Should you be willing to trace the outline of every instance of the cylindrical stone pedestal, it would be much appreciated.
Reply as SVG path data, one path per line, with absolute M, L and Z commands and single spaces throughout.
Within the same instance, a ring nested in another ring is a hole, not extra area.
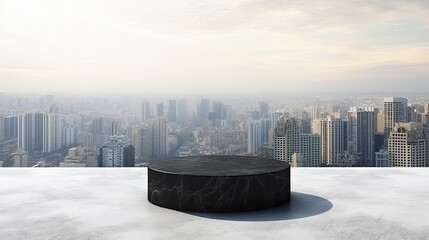
M 148 200 L 155 205 L 176 210 L 200 212 L 230 212 L 256 210 L 277 206 L 288 202 L 290 198 L 290 166 L 284 162 L 263 158 L 247 156 L 195 156 L 155 161 L 148 165 Z

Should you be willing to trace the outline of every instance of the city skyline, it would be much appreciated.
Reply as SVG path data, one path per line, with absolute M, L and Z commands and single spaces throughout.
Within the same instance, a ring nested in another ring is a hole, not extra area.
M 63 92 L 100 93 L 115 92 L 129 94 L 193 94 L 197 92 L 203 95 L 224 94 L 256 94 L 264 95 L 302 92 L 420 92 L 429 86 L 426 78 L 429 74 L 429 61 L 427 57 L 429 50 L 429 4 L 422 1 L 359 2 L 325 1 L 311 1 L 303 3 L 298 1 L 240 1 L 232 3 L 221 1 L 200 2 L 196 1 L 169 1 L 167 5 L 160 2 L 140 2 L 131 0 L 124 2 L 87 1 L 61 2 L 48 0 L 35 2 L 1 0 L 0 5 L 0 80 L 3 92 Z

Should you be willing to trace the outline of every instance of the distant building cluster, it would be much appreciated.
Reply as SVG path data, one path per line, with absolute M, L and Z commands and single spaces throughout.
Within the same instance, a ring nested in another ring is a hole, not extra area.
M 0 167 L 42 167 L 49 166 L 72 167 L 122 167 L 145 166 L 151 161 L 176 156 L 209 155 L 213 154 L 234 155 L 257 155 L 287 162 L 296 167 L 429 167 L 429 102 L 427 98 L 415 99 L 410 105 L 408 99 L 400 97 L 339 99 L 306 100 L 298 99 L 290 103 L 285 100 L 258 101 L 250 100 L 213 100 L 201 97 L 195 100 L 184 99 L 148 100 L 121 98 L 79 98 L 48 95 L 44 97 L 8 97 L 3 96 L 0 105 Z
M 378 167 L 422 167 L 429 166 L 429 103 L 409 105 L 407 99 L 395 97 L 385 97 L 383 103 L 383 107 L 378 108 L 369 106 L 359 107 L 352 106 L 346 113 L 330 105 L 323 109 L 316 107 L 309 107 L 306 111 L 292 115 L 287 112 L 273 111 L 270 118 L 264 118 L 260 107 L 259 115 L 255 114 L 249 119 L 248 130 L 248 153 L 254 155 L 261 155 L 290 163 L 294 166 L 316 167 L 324 166 L 350 167 L 355 166 Z

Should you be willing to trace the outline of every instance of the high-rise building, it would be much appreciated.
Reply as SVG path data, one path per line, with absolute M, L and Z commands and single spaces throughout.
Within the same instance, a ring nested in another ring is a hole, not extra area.
M 428 164 L 428 139 L 426 135 L 422 124 L 418 123 L 411 122 L 409 123 L 396 123 L 390 134 L 388 141 L 389 167 L 426 167 Z
M 162 117 L 164 114 L 164 103 L 162 102 L 157 104 L 156 105 L 156 116 L 158 117 Z
M 303 164 L 303 166 L 308 167 L 317 167 L 321 166 L 320 144 L 320 136 L 317 134 L 301 134 L 300 136 L 300 140 L 299 151 L 301 160 Z
M 374 108 L 370 107 L 351 107 L 348 113 L 348 122 L 347 126 L 348 136 L 347 143 L 348 141 L 348 146 L 347 150 L 349 154 L 360 156 L 363 160 L 363 166 L 374 166 L 374 138 L 375 132 L 376 116 Z
M 103 145 L 107 138 L 107 135 L 105 131 L 105 121 L 103 118 L 99 117 L 95 119 L 93 119 L 88 127 L 90 127 L 90 131 L 92 135 L 92 140 L 93 146 L 95 146 L 97 148 L 101 147 Z
M 177 112 L 176 100 L 169 100 L 168 115 L 168 122 L 176 122 Z
M 185 99 L 180 99 L 178 102 L 178 119 L 179 123 L 184 124 L 188 122 L 188 109 L 187 104 Z
M 3 114 L 0 114 L 0 142 L 5 140 L 5 123 L 4 119 L 5 119 Z
M 407 106 L 406 110 L 407 118 L 406 122 L 417 122 L 417 110 L 415 106 L 411 105 L 412 106 Z
M 320 117 L 320 111 L 319 107 L 311 106 L 309 108 L 308 106 L 308 111 L 311 119 L 315 119 Z
M 141 121 L 145 121 L 149 120 L 151 115 L 150 102 L 148 101 L 142 101 L 140 105 L 140 117 L 141 115 L 140 119 Z
M 268 104 L 262 101 L 260 102 L 259 103 L 259 116 L 262 118 L 268 118 L 269 116 L 268 117 L 269 108 Z
M 270 127 L 274 129 L 276 126 L 279 119 L 283 116 L 289 117 L 289 114 L 285 112 L 278 110 L 277 111 L 271 112 L 270 117 L 270 123 L 271 123 Z
M 321 154 L 322 164 L 335 166 L 336 162 L 338 162 L 346 149 L 347 144 L 346 138 L 347 122 L 344 120 L 330 116 L 322 119 L 317 119 L 314 121 L 317 128 L 313 128 L 313 133 L 319 134 L 321 139 L 320 143 L 321 145 Z
M 408 117 L 407 114 L 407 99 L 398 97 L 385 97 L 384 100 L 384 128 L 385 140 L 386 142 L 390 135 L 390 133 L 395 125 L 395 123 L 406 122 Z M 387 141 L 386 144 L 387 146 Z
M 269 138 L 269 129 L 270 125 L 269 120 L 268 118 L 263 118 L 261 119 L 249 119 L 248 130 L 248 153 L 251 154 L 260 154 L 264 145 L 268 144 Z
M 43 146 L 44 126 L 44 118 L 45 114 L 41 112 L 38 112 L 34 113 L 34 138 L 35 140 L 34 145 L 34 149 L 35 151 L 39 151 L 43 150 Z
M 154 119 L 153 124 L 153 132 L 152 130 L 153 135 L 152 140 L 153 140 L 152 147 L 153 151 L 152 155 L 154 159 L 160 159 L 166 157 L 167 153 L 167 127 L 165 119 L 161 117 L 157 117 L 159 118 Z
M 276 126 L 274 130 L 274 159 L 288 162 L 290 165 L 292 162 L 292 155 L 295 153 L 299 153 L 299 143 L 300 145 L 299 138 L 301 133 L 300 130 L 298 119 L 294 118 L 281 117 L 278 121 Z
M 108 140 L 100 149 L 100 158 L 102 167 L 134 167 L 135 163 L 135 153 L 134 146 L 132 146 L 126 136 L 122 135 L 123 136 L 110 136 Z
M 43 134 L 44 128 L 43 124 L 44 118 L 44 113 L 25 113 L 18 116 L 18 149 L 30 152 L 43 150 Z
M 227 113 L 227 109 L 222 102 L 213 102 L 213 112 L 210 112 L 209 115 L 209 120 L 211 120 L 214 126 L 225 126 L 226 124 Z
M 73 126 L 63 126 L 62 133 L 62 142 L 63 146 L 69 146 L 73 145 L 77 143 L 77 128 Z
M 381 133 L 385 134 L 384 133 L 384 121 L 385 121 L 384 117 L 384 113 L 382 112 L 378 112 L 376 116 L 377 116 L 377 121 L 376 132 Z
M 202 119 L 207 119 L 209 111 L 210 111 L 209 106 L 209 99 L 203 97 L 197 105 L 197 112 L 196 110 L 197 117 L 201 118 Z
M 120 120 L 110 120 L 108 124 L 107 125 L 107 135 L 111 136 L 114 135 L 122 135 L 123 133 L 122 128 L 122 124 Z
M 424 108 L 424 113 L 429 113 L 429 103 L 425 103 L 423 104 Z
M 62 146 L 62 124 L 61 117 L 59 113 L 58 107 L 57 107 L 53 105 L 49 109 L 48 113 L 44 115 L 43 130 L 44 128 L 43 139 L 43 151 L 51 153 L 60 150 Z
M 7 116 L 4 119 L 5 140 L 10 139 L 17 138 L 18 134 L 18 117 L 16 116 Z
M 153 159 L 152 155 L 153 151 L 153 143 L 152 139 L 153 133 L 153 122 L 146 122 L 145 124 L 141 124 L 135 125 L 128 127 L 128 135 L 130 139 L 132 145 L 135 146 L 135 155 L 136 161 L 141 162 L 148 162 Z

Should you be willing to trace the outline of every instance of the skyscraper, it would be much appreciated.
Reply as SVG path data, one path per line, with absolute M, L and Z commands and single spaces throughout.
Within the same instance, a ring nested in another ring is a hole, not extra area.
M 289 114 L 279 110 L 276 111 L 272 112 L 271 111 L 270 118 L 270 125 L 271 123 L 270 127 L 274 129 L 276 126 L 279 119 L 283 116 L 284 116 L 288 117 L 289 115 Z
M 104 119 L 100 117 L 93 119 L 89 125 L 90 129 L 89 129 L 92 135 L 92 145 L 98 148 L 102 146 L 106 140 L 107 139 L 107 135 L 105 131 L 105 119 Z
M 362 157 L 364 166 L 374 166 L 374 140 L 375 130 L 376 116 L 374 108 L 370 107 L 351 107 L 348 113 L 348 126 L 347 124 L 348 138 L 347 140 L 348 144 L 348 153 Z
M 347 122 L 341 119 L 332 117 L 333 116 L 327 116 L 326 118 L 320 119 L 315 119 L 316 125 L 315 123 L 316 128 L 314 132 L 320 135 L 321 153 L 322 164 L 329 165 L 335 165 L 338 160 L 339 162 L 340 155 L 344 153 L 346 144 L 346 138 L 345 134 L 346 130 Z
M 270 123 L 268 118 L 262 118 L 260 119 L 249 119 L 248 130 L 248 153 L 251 154 L 260 154 L 264 145 L 264 144 L 268 144 L 269 139 L 268 139 Z
M 429 113 L 429 103 L 424 103 L 423 107 L 424 105 L 424 113 Z
M 29 152 L 43 150 L 43 134 L 44 128 L 43 124 L 44 118 L 44 113 L 23 113 L 18 116 L 18 149 Z
M 3 114 L 0 114 L 0 142 L 5 140 L 5 118 Z
M 135 163 L 135 153 L 134 146 L 132 146 L 126 136 L 110 136 L 107 143 L 104 144 L 100 149 L 100 158 L 102 167 L 134 167 Z
M 389 138 L 390 134 L 390 133 L 395 125 L 395 123 L 403 122 L 407 122 L 407 99 L 398 97 L 385 97 L 384 100 L 384 132 L 386 144 L 387 146 L 387 139 Z
M 197 112 L 196 110 L 197 117 L 201 118 L 202 119 L 207 119 L 208 114 L 210 110 L 209 107 L 209 99 L 203 97 L 197 105 Z
M 150 102 L 148 101 L 142 101 L 140 107 L 141 121 L 146 121 L 150 119 L 151 110 L 150 107 Z
M 52 105 L 49 109 L 48 113 L 44 115 L 43 130 L 44 128 L 43 139 L 43 151 L 45 152 L 49 152 L 49 153 L 57 151 L 61 149 L 62 143 L 62 136 L 61 138 L 62 130 L 62 123 L 61 121 L 58 107 Z
M 299 151 L 300 157 L 302 162 L 305 167 L 317 167 L 321 166 L 320 145 L 320 136 L 317 134 L 301 134 L 300 137 Z
M 209 120 L 212 120 L 214 126 L 224 126 L 226 125 L 226 121 L 227 109 L 222 102 L 213 102 L 213 111 Z
M 164 106 L 163 102 L 156 104 L 156 116 L 158 117 L 162 117 L 164 114 Z
M 187 123 L 188 121 L 188 109 L 187 104 L 185 99 L 180 99 L 178 102 L 178 121 L 183 124 Z
M 152 138 L 153 142 L 152 147 L 153 151 L 152 155 L 154 159 L 158 159 L 163 158 L 167 155 L 167 128 L 165 119 L 161 117 L 157 117 L 159 118 L 154 119 L 153 124 L 153 132 L 152 130 L 153 136 Z
M 129 136 L 131 144 L 135 147 L 135 155 L 136 161 L 138 160 L 142 162 L 148 162 L 153 159 L 152 155 L 153 149 L 152 145 L 153 143 L 152 139 L 153 133 L 152 134 L 153 128 L 153 122 L 146 122 L 143 124 L 134 125 L 128 127 L 127 134 Z
M 276 126 L 274 130 L 274 159 L 288 162 L 290 165 L 292 162 L 292 155 L 295 153 L 299 153 L 299 143 L 300 145 L 299 138 L 301 133 L 298 121 L 298 119 L 294 118 L 281 117 L 278 121 Z
M 259 116 L 262 118 L 268 118 L 268 114 L 269 108 L 268 104 L 262 101 L 260 102 L 259 103 Z
M 176 106 L 177 108 L 176 104 L 176 100 L 169 100 L 168 117 L 168 122 L 176 122 L 176 117 L 177 111 Z
M 4 119 L 4 125 L 5 135 L 5 139 L 10 139 L 17 138 L 18 134 L 18 117 L 16 116 L 6 116 Z
M 418 123 L 396 123 L 390 134 L 388 141 L 388 145 L 389 167 L 424 167 L 428 166 L 428 139 L 424 131 L 422 124 Z

